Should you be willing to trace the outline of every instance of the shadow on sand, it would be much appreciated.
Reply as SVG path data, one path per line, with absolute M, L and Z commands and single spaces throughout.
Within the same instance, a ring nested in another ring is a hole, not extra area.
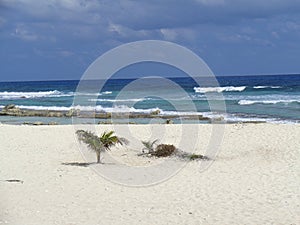
M 95 162 L 90 163 L 86 163 L 74 162 L 64 162 L 66 163 L 61 163 L 62 165 L 75 166 L 87 167 L 91 165 L 96 164 Z

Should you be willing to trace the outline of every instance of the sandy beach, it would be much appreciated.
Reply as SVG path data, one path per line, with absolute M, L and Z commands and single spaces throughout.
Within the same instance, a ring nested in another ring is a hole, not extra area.
M 200 172 L 199 167 L 199 162 L 190 162 L 174 176 L 164 182 L 146 187 L 130 187 L 113 183 L 96 174 L 90 167 L 64 165 L 61 163 L 76 162 L 85 162 L 79 150 L 74 134 L 74 127 L 70 125 L 52 126 L 24 126 L 0 125 L 0 190 L 1 194 L 0 209 L 0 224 L 25 224 L 29 225 L 42 224 L 64 224 L 68 225 L 91 224 L 299 224 L 300 218 L 300 193 L 299 188 L 300 166 L 300 129 L 299 125 L 277 124 L 232 124 L 226 126 L 222 145 L 219 153 L 213 163 L 207 170 Z M 139 159 L 128 147 L 115 150 L 110 153 L 116 157 L 124 158 L 129 164 Z M 130 125 L 132 132 L 142 135 L 145 129 L 161 125 Z M 170 125 L 166 132 L 169 137 L 176 137 L 176 130 L 179 125 Z M 198 146 L 200 152 L 207 146 L 207 140 L 199 138 Z M 99 132 L 110 129 L 108 125 L 97 125 Z M 141 165 L 145 161 L 152 163 L 159 159 L 140 158 Z M 204 134 L 212 125 L 199 125 Z M 6 182 L 15 179 L 21 182 Z M 103 167 L 109 167 L 104 162 Z

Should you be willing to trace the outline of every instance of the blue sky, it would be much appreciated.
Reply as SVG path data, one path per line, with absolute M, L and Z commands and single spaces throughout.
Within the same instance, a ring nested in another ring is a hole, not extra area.
M 150 0 L 101 0 L 0 0 L 0 80 L 32 80 L 79 79 L 89 64 L 106 51 L 121 44 L 133 41 L 153 39 L 171 41 L 187 47 L 203 58 L 216 75 L 282 74 L 300 73 L 300 0 L 294 0 Z

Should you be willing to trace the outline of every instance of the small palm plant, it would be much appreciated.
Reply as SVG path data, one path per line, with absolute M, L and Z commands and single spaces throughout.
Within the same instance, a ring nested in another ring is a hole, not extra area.
M 158 139 L 155 140 L 151 142 L 152 141 L 142 141 L 142 144 L 144 145 L 144 149 L 143 147 L 142 151 L 144 154 L 146 149 L 147 153 L 151 153 L 150 154 L 154 152 L 155 150 L 155 145 L 158 141 Z
M 102 133 L 102 134 L 99 139 L 100 139 L 101 142 L 106 150 L 110 150 L 111 147 L 117 144 L 121 144 L 122 145 L 126 143 L 126 139 L 118 137 L 114 135 L 114 131 L 109 131 L 111 132 L 106 132 Z
M 126 139 L 118 137 L 114 135 L 114 131 L 106 132 L 102 133 L 100 137 L 89 131 L 79 130 L 76 133 L 78 137 L 79 141 L 81 141 L 85 143 L 88 147 L 96 153 L 97 159 L 97 163 L 101 163 L 101 152 L 108 150 L 110 150 L 112 146 L 114 146 L 117 144 L 127 144 L 128 142 Z
M 193 160 L 208 160 L 210 159 L 206 156 L 201 155 L 192 153 L 190 153 L 177 149 L 174 145 L 168 144 L 162 144 L 156 145 L 156 142 L 159 140 L 157 140 L 151 141 L 142 141 L 142 143 L 144 146 L 144 147 L 141 154 L 137 154 L 140 156 L 146 155 L 150 156 L 161 157 L 166 157 L 174 155 L 182 159 Z M 145 150 L 147 150 L 146 154 L 145 151 Z

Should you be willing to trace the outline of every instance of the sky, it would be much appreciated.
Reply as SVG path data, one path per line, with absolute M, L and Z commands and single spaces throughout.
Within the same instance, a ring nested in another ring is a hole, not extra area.
M 174 42 L 188 48 L 200 56 L 208 65 L 216 75 L 292 74 L 300 72 L 300 0 L 143 0 L 0 0 L 0 81 L 27 80 L 46 80 L 79 79 L 90 64 L 98 57 L 110 49 L 129 42 L 141 40 L 162 40 Z

